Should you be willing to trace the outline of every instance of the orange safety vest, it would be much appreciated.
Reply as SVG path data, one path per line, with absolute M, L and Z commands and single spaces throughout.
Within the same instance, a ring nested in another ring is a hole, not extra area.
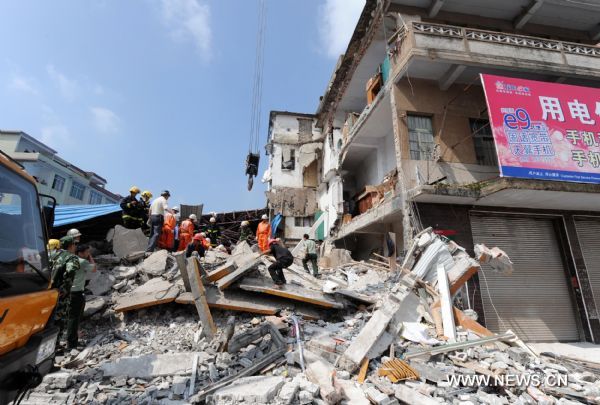
M 258 245 L 262 252 L 265 252 L 269 250 L 268 241 L 271 236 L 271 226 L 269 222 L 263 222 L 261 221 L 257 228 L 256 237 Z
M 165 213 L 164 217 L 164 221 L 161 235 L 158 242 L 159 248 L 166 249 L 172 249 L 174 245 L 174 232 L 176 225 L 176 219 L 174 215 L 170 213 Z
M 178 251 L 182 251 L 186 249 L 187 245 L 192 242 L 193 237 L 194 233 L 194 225 L 192 221 L 186 218 L 181 224 L 179 230 L 179 241 Z

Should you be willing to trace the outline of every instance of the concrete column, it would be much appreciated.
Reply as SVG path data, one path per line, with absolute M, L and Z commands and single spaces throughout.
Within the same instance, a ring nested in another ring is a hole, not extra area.
M 391 87 L 391 95 L 390 95 L 393 124 L 394 143 L 395 147 L 396 162 L 398 173 L 398 182 L 396 192 L 402 197 L 402 238 L 403 246 L 397 246 L 398 253 L 402 250 L 407 250 L 412 242 L 413 231 L 410 219 L 410 214 L 409 203 L 406 199 L 407 193 L 407 188 L 405 179 L 409 177 L 409 173 L 403 173 L 402 160 L 406 153 L 405 143 L 407 144 L 408 135 L 405 122 L 406 112 L 400 111 L 396 100 L 398 89 L 396 84 Z

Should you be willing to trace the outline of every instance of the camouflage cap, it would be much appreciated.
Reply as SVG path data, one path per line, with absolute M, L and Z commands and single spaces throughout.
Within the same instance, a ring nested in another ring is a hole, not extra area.
M 61 246 L 64 250 L 65 249 L 74 244 L 75 242 L 74 238 L 70 236 L 65 236 L 60 239 Z

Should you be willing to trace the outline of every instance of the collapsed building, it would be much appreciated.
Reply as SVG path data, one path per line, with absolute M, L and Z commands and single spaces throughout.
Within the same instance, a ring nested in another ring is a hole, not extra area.
M 489 272 L 485 268 L 464 287 L 465 306 L 478 312 L 480 322 L 496 333 L 510 328 L 526 341 L 579 341 L 600 342 L 600 269 L 597 252 L 600 229 L 597 142 L 588 135 L 597 132 L 600 114 L 593 103 L 585 107 L 571 145 L 583 145 L 586 133 L 590 141 L 589 155 L 581 151 L 557 150 L 553 160 L 576 161 L 593 175 L 559 182 L 544 170 L 534 170 L 514 176 L 497 159 L 507 153 L 496 150 L 490 110 L 480 75 L 490 74 L 505 78 L 494 83 L 498 92 L 524 98 L 531 96 L 528 86 L 520 88 L 511 82 L 522 80 L 583 86 L 564 88 L 571 93 L 562 102 L 563 110 L 545 111 L 544 125 L 552 126 L 569 116 L 567 105 L 581 106 L 579 89 L 597 88 L 600 68 L 599 6 L 588 2 L 460 0 L 367 1 L 345 53 L 341 56 L 317 111 L 315 124 L 322 142 L 317 185 L 300 185 L 303 172 L 296 171 L 298 187 L 287 197 L 269 195 L 270 208 L 277 214 L 292 199 L 297 206 L 300 193 L 306 200 L 302 207 L 313 207 L 320 222 L 309 232 L 311 236 L 350 250 L 355 259 L 367 258 L 373 251 L 387 256 L 391 240 L 399 257 L 410 248 L 415 234 L 428 226 L 471 251 L 478 242 L 501 247 L 515 262 L 515 271 L 509 278 Z M 517 145 L 511 155 L 543 154 L 550 141 L 543 145 Z M 280 113 L 273 112 L 270 136 L 276 146 Z M 276 184 L 283 175 L 291 183 L 290 172 L 271 171 L 270 183 Z M 306 212 L 287 212 L 299 225 Z M 277 156 L 271 155 L 270 168 L 281 165 Z M 563 139 L 565 131 L 552 134 Z M 544 160 L 534 155 L 529 161 Z

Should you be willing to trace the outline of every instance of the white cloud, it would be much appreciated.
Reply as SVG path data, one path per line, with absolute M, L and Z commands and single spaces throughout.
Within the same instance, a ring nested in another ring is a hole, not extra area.
M 33 83 L 33 80 L 19 75 L 14 75 L 9 84 L 10 88 L 15 90 L 30 94 L 36 96 L 40 94 L 36 87 Z
M 46 68 L 48 74 L 52 80 L 58 88 L 62 96 L 69 101 L 73 101 L 78 95 L 80 91 L 80 87 L 79 83 L 75 80 L 69 78 L 62 73 L 57 70 L 52 64 L 48 64 Z
M 347 46 L 354 31 L 354 29 L 365 4 L 365 0 L 326 0 L 325 4 L 320 7 L 320 33 L 323 49 L 326 55 L 332 58 L 337 58 L 346 51 Z
M 177 40 L 192 40 L 203 57 L 208 58 L 210 54 L 212 35 L 210 24 L 210 7 L 201 0 L 162 0 L 162 15 L 165 23 L 169 29 L 173 38 Z
M 55 149 L 60 149 L 69 143 L 70 139 L 70 131 L 65 125 L 61 124 L 57 124 L 53 125 L 49 125 L 42 127 L 40 131 L 41 135 L 41 141 L 51 147 Z
M 90 109 L 91 115 L 92 113 L 93 124 L 97 131 L 104 134 L 111 134 L 119 131 L 120 117 L 115 113 L 111 110 L 107 108 L 101 107 L 91 107 Z

